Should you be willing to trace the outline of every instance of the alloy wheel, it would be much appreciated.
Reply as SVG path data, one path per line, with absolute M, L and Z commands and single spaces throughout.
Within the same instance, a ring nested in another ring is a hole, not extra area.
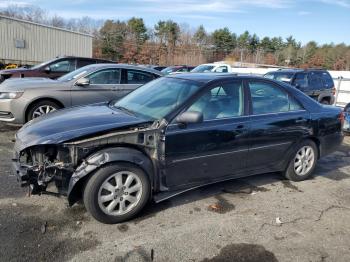
M 310 146 L 303 146 L 297 153 L 294 160 L 294 169 L 295 173 L 299 176 L 305 176 L 312 168 L 314 164 L 315 158 L 315 154 L 314 149 Z
M 56 108 L 52 106 L 48 105 L 42 105 L 38 107 L 33 111 L 32 118 L 33 119 L 41 116 L 47 114 L 56 110 Z
M 98 195 L 98 203 L 101 209 L 105 214 L 114 216 L 118 216 L 123 215 L 131 211 L 139 202 L 141 198 L 142 194 L 142 184 L 140 179 L 135 173 L 128 171 L 120 171 L 108 177 L 102 184 L 99 190 Z

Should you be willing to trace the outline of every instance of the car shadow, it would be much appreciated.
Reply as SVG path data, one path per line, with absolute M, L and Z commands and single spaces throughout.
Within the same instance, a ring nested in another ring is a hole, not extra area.
M 137 224 L 146 219 L 156 216 L 156 214 L 167 209 L 187 204 L 193 202 L 212 197 L 215 197 L 219 207 L 224 210 L 218 210 L 219 213 L 224 213 L 226 209 L 234 209 L 234 206 L 224 199 L 221 195 L 227 193 L 233 194 L 248 195 L 258 192 L 266 192 L 271 190 L 264 185 L 273 185 L 277 182 L 285 181 L 281 175 L 277 173 L 269 173 L 267 174 L 259 175 L 236 179 L 228 180 L 226 181 L 204 186 L 188 191 L 156 204 L 152 201 L 147 205 L 137 218 L 132 221 Z
M 339 181 L 345 180 L 350 178 L 350 144 L 343 143 L 336 152 L 324 157 L 319 160 L 314 172 L 314 176 L 321 176 L 332 180 Z
M 218 204 L 224 206 L 229 207 L 229 205 L 221 195 L 226 193 L 239 194 L 251 194 L 255 192 L 265 192 L 271 190 L 271 185 L 273 186 L 277 183 L 282 183 L 283 187 L 300 193 L 304 192 L 298 188 L 298 184 L 285 179 L 280 173 L 267 173 L 238 179 L 234 179 L 205 186 L 188 191 L 156 204 L 152 202 L 148 204 L 137 218 L 132 221 L 137 224 L 143 220 L 156 216 L 157 213 L 167 209 L 183 205 L 200 200 L 212 197 L 216 199 Z M 350 178 L 350 144 L 343 143 L 336 152 L 321 159 L 318 162 L 313 175 L 310 179 L 313 179 L 319 176 L 336 181 L 339 181 Z
M 12 125 L 11 125 L 3 123 L 0 122 L 0 132 L 17 132 L 21 127 L 22 126 Z

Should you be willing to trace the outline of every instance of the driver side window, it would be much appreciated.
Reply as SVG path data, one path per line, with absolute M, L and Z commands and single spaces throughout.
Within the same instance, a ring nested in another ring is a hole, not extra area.
M 56 63 L 50 65 L 50 71 L 53 72 L 67 72 L 67 73 L 75 70 L 75 60 L 71 60 L 71 59 L 69 60 L 62 60 Z
M 120 69 L 105 69 L 93 73 L 91 74 L 87 77 L 90 81 L 91 86 L 92 85 L 107 84 L 119 84 L 120 76 Z
M 226 118 L 234 117 L 243 115 L 243 86 L 241 81 L 233 81 L 217 86 L 213 87 L 205 92 L 187 111 L 196 111 L 202 113 L 204 120 L 210 120 Z
M 222 66 L 218 67 L 215 71 L 215 72 L 222 73 L 227 73 L 228 72 L 228 68 L 225 66 Z

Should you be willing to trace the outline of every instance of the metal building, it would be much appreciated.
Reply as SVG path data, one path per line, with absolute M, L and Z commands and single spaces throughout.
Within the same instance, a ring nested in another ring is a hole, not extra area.
M 54 27 L 8 17 L 0 15 L 0 63 L 5 63 L 27 64 L 31 65 L 52 59 L 56 57 L 65 55 L 69 56 L 92 57 L 92 36 L 90 35 Z

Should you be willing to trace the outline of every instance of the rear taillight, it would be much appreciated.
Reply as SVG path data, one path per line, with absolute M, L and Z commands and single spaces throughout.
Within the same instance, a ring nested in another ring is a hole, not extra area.
M 336 88 L 334 86 L 332 89 L 332 93 L 335 97 L 336 93 Z

